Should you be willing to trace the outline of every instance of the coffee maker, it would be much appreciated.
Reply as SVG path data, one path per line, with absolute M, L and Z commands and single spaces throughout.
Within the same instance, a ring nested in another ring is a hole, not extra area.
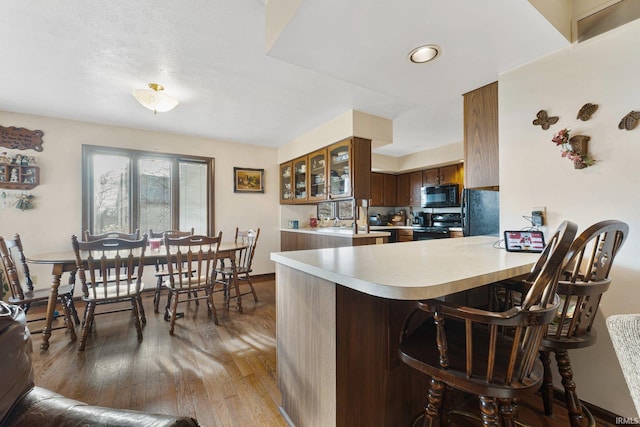
M 413 225 L 415 226 L 426 227 L 431 225 L 431 213 L 425 212 L 415 212 L 414 214 L 413 221 Z

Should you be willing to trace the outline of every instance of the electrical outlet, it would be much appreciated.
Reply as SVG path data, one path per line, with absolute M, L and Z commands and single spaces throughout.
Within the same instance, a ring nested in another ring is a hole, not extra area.
M 545 225 L 546 221 L 546 207 L 533 207 L 532 210 L 532 224 L 535 226 L 540 226 Z

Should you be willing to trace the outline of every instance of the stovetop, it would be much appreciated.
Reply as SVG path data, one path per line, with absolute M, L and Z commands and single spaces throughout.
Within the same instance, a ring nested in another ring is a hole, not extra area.
M 449 231 L 449 227 L 433 226 L 423 227 L 425 226 L 417 226 L 413 225 L 413 231 L 416 232 L 439 233 L 448 233 Z

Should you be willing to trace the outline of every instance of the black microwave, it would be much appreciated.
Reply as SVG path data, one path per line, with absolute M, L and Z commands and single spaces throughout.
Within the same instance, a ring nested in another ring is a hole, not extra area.
M 459 184 L 449 184 L 451 185 L 431 186 L 426 186 L 421 188 L 421 206 L 427 208 L 454 207 L 459 205 Z

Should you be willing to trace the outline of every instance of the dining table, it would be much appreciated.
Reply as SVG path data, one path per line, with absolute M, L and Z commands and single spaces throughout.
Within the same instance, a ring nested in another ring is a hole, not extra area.
M 75 254 L 71 248 L 67 250 L 29 255 L 26 262 L 34 264 L 42 264 L 51 265 L 52 270 L 51 275 L 52 276 L 45 319 L 45 325 L 42 331 L 42 341 L 39 348 L 44 351 L 48 350 L 52 330 L 52 326 L 55 314 L 55 309 L 58 298 L 58 289 L 60 285 L 63 274 L 69 273 L 69 283 L 75 283 L 75 275 L 77 268 Z M 248 244 L 240 242 L 229 241 L 227 242 L 221 242 L 216 257 L 223 262 L 228 259 L 233 272 L 234 287 L 236 288 L 237 297 L 236 300 L 237 304 L 236 308 L 239 313 L 243 311 L 239 287 L 236 264 L 236 253 L 241 250 L 246 248 Z M 143 261 L 143 265 L 155 265 L 159 262 L 166 262 L 167 256 L 165 252 L 161 250 L 152 250 L 148 247 L 145 251 Z

